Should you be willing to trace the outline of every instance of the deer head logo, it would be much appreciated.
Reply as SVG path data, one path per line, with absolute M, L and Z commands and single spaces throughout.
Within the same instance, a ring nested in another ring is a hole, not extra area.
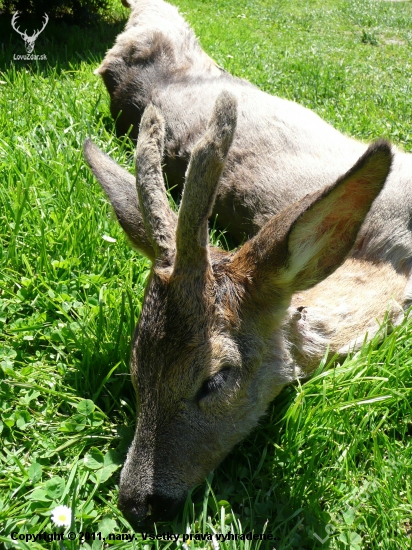
M 32 53 L 34 49 L 35 42 L 38 37 L 47 25 L 49 18 L 46 12 L 44 15 L 43 26 L 40 30 L 36 31 L 30 36 L 28 36 L 26 31 L 22 32 L 15 25 L 20 12 L 16 11 L 12 19 L 11 24 L 14 30 L 21 35 L 24 41 L 27 53 Z

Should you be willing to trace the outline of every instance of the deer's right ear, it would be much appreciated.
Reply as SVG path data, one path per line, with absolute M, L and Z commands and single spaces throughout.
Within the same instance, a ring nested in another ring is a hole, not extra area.
M 154 250 L 147 236 L 145 227 L 139 205 L 138 194 L 137 194 L 135 177 L 119 166 L 116 162 L 103 152 L 88 138 L 84 143 L 84 155 L 92 171 L 110 200 L 118 220 L 123 229 L 131 242 L 132 246 L 151 260 L 154 261 Z
M 235 255 L 232 261 L 234 268 L 245 273 L 263 299 L 277 290 L 288 295 L 312 287 L 327 277 L 341 265 L 353 247 L 359 230 L 374 200 L 380 192 L 389 173 L 392 157 L 390 146 L 386 141 L 379 141 L 372 145 L 351 169 L 334 184 L 324 190 L 307 196 L 278 214 L 267 223 L 254 238 L 247 242 Z

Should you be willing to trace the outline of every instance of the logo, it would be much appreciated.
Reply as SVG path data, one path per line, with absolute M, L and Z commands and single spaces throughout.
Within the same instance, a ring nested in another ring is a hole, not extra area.
M 48 23 L 49 19 L 48 15 L 46 13 L 44 14 L 43 25 L 41 29 L 34 32 L 31 36 L 27 35 L 27 31 L 21 32 L 19 28 L 20 27 L 16 27 L 16 23 L 20 12 L 16 11 L 13 16 L 11 23 L 12 27 L 17 33 L 21 35 L 24 41 L 27 53 L 28 54 L 32 54 L 35 46 L 35 42 Z M 33 57 L 37 59 L 38 56 L 18 56 L 17 59 L 24 58 L 24 59 Z

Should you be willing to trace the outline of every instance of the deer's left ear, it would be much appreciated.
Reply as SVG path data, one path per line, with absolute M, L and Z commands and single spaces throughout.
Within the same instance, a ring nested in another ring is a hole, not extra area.
M 294 292 L 307 289 L 324 279 L 340 266 L 354 245 L 359 230 L 374 200 L 381 190 L 389 173 L 392 157 L 390 146 L 386 141 L 378 141 L 372 145 L 353 167 L 333 185 L 320 192 L 305 197 L 280 213 L 270 220 L 253 239 L 247 242 L 233 258 L 233 267 L 247 272 L 250 280 L 262 290 L 261 286 L 283 288 L 289 292 Z
M 137 250 L 153 261 L 155 256 L 152 244 L 148 238 L 140 209 L 136 185 L 136 179 L 127 171 L 119 166 L 116 162 L 103 152 L 88 138 L 84 143 L 84 153 L 86 160 L 95 176 L 108 197 L 112 205 L 118 220 L 132 244 Z

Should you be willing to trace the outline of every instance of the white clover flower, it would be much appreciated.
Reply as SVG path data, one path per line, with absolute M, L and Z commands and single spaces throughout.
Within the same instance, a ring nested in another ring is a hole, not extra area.
M 51 520 L 58 526 L 64 526 L 69 527 L 71 524 L 72 514 L 71 509 L 67 506 L 63 505 L 59 505 L 52 511 L 52 515 Z

